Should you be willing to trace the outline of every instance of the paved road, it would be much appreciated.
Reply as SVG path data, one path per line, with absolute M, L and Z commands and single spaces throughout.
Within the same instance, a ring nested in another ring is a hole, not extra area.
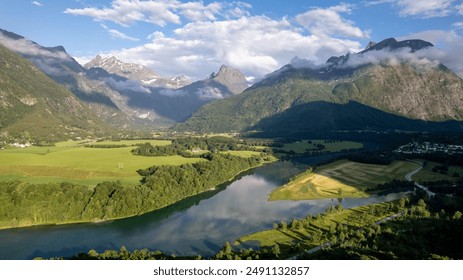
M 408 161 L 420 164 L 420 167 L 415 170 L 412 171 L 405 175 L 405 179 L 410 182 L 413 182 L 415 186 L 424 190 L 425 190 L 430 197 L 435 195 L 435 193 L 430 191 L 424 186 L 414 181 L 413 181 L 412 176 L 413 176 L 423 168 L 423 163 L 419 161 L 411 160 Z

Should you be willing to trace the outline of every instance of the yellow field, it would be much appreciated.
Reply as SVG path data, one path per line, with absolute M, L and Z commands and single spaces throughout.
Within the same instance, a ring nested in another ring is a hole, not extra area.
M 370 196 L 366 191 L 367 188 L 375 188 L 378 184 L 388 182 L 394 179 L 403 180 L 405 175 L 409 172 L 419 167 L 417 163 L 402 161 L 395 161 L 389 165 L 380 165 L 359 163 L 346 160 L 341 160 L 321 167 L 313 172 L 306 172 L 296 177 L 289 183 L 273 191 L 268 199 L 273 200 L 309 200 L 329 198 L 352 197 L 354 198 Z

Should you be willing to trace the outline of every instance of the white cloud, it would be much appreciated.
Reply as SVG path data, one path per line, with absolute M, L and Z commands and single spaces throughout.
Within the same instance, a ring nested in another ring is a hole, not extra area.
M 427 54 L 429 59 L 434 59 L 439 61 L 453 71 L 463 78 L 463 58 L 461 54 L 461 50 L 463 49 L 463 37 L 459 35 L 454 31 L 432 30 L 411 34 L 397 39 L 399 40 L 414 39 L 419 38 L 433 43 L 436 47 L 429 50 Z
M 315 8 L 297 16 L 296 17 L 296 21 L 313 34 L 324 36 L 339 36 L 344 37 L 365 38 L 369 38 L 368 32 L 362 30 L 358 27 L 354 26 L 354 22 L 344 19 L 341 15 L 341 13 L 351 13 L 352 9 L 352 6 L 347 4 L 341 4 L 341 5 L 330 7 L 325 9 L 323 8 Z
M 156 33 L 151 36 L 152 42 L 141 46 L 112 52 L 106 55 L 114 55 L 125 61 L 143 64 L 151 67 L 166 76 L 172 76 L 184 74 L 195 79 L 203 79 L 209 74 L 216 71 L 222 64 L 226 64 L 243 72 L 246 76 L 261 77 L 288 63 L 295 56 L 304 57 L 318 63 L 322 63 L 332 55 L 338 55 L 351 51 L 358 51 L 361 47 L 359 42 L 347 39 L 339 39 L 316 34 L 304 35 L 301 29 L 293 25 L 288 19 L 284 18 L 277 20 L 262 16 L 244 17 L 232 20 L 192 22 L 175 30 L 172 36 L 168 37 L 161 33 Z
M 369 6 L 382 4 L 387 3 L 394 3 L 398 0 L 370 0 L 369 1 L 365 1 L 363 2 L 365 6 Z
M 393 3 L 399 10 L 399 15 L 404 16 L 413 16 L 421 18 L 425 18 L 442 17 L 450 15 L 454 10 L 453 4 L 456 0 L 380 0 L 376 1 L 369 1 L 365 2 L 366 6 L 382 4 L 387 3 Z M 463 13 L 463 4 L 455 7 L 460 10 L 460 13 Z
M 143 86 L 140 82 L 132 80 L 116 80 L 111 77 L 104 80 L 113 88 L 119 91 L 129 91 L 145 93 L 149 94 L 151 92 L 148 88 Z
M 454 1 L 455 0 L 428 0 L 424 1 L 410 0 L 398 0 L 397 5 L 400 9 L 399 14 L 403 16 L 415 16 L 427 18 L 436 17 L 441 17 L 449 15 L 452 11 L 451 7 Z
M 43 4 L 37 1 L 30 2 L 32 3 L 32 4 L 38 7 L 42 7 L 43 5 Z
M 391 51 L 387 49 L 380 50 L 376 51 L 370 51 L 365 53 L 355 54 L 350 54 L 348 59 L 346 63 L 339 66 L 337 66 L 341 68 L 348 67 L 357 67 L 361 65 L 370 64 L 375 64 L 386 63 L 390 65 L 398 65 L 405 61 L 409 63 L 415 67 L 419 69 L 427 69 L 439 66 L 439 60 L 433 59 L 435 52 L 433 48 L 419 50 L 415 52 L 411 52 L 411 48 L 402 48 L 397 50 Z
M 459 14 L 463 14 L 463 3 L 457 6 L 456 7 L 459 13 Z
M 26 39 L 13 39 L 9 37 L 5 36 L 0 32 L 0 43 L 10 50 L 20 53 L 24 55 L 38 56 L 42 56 L 45 58 L 51 58 L 63 60 L 70 60 L 70 57 L 64 52 L 58 51 L 60 52 L 52 52 L 42 48 L 36 44 Z
M 102 24 L 101 25 L 104 29 L 108 31 L 109 34 L 112 38 L 119 39 L 127 40 L 132 41 L 139 41 L 139 39 L 137 38 L 131 37 L 117 30 L 108 28 L 106 25 Z
M 201 2 L 188 2 L 183 4 L 180 4 L 179 9 L 180 7 L 180 13 L 188 19 L 194 21 L 199 21 L 208 20 L 212 21 L 217 19 L 215 15 L 219 14 L 222 8 L 222 4 L 214 2 L 206 6 Z
M 213 87 L 208 86 L 206 87 L 200 88 L 195 91 L 197 92 L 195 92 L 200 99 L 223 99 L 224 97 L 220 89 Z
M 303 68 L 316 69 L 321 67 L 326 64 L 317 64 L 310 60 L 306 59 L 300 58 L 297 56 L 293 58 L 290 63 L 292 67 L 297 68 Z
M 128 26 L 137 21 L 149 22 L 160 26 L 164 26 L 168 23 L 173 23 L 180 24 L 180 17 L 171 10 L 177 6 L 178 6 L 178 2 L 173 0 L 149 1 L 127 0 L 114 0 L 112 3 L 110 8 L 102 8 L 102 9 L 91 7 L 80 9 L 66 9 L 64 13 L 75 15 L 88 16 L 97 21 L 111 21 L 119 24 L 123 26 Z
M 147 0 L 143 1 L 137 0 L 113 0 L 110 8 L 100 8 L 90 7 L 79 9 L 66 9 L 64 13 L 83 16 L 88 16 L 97 21 L 111 21 L 124 26 L 129 26 L 138 21 L 151 23 L 160 26 L 164 26 L 169 23 L 181 24 L 181 16 L 190 21 L 216 21 L 218 16 L 225 17 L 239 17 L 247 14 L 245 10 L 250 6 L 240 2 L 234 2 L 230 3 L 224 2 L 213 2 L 207 5 L 202 1 L 194 1 L 183 3 L 177 0 Z
M 187 94 L 187 92 L 183 90 L 179 89 L 162 89 L 158 91 L 159 94 L 170 97 L 182 96 Z

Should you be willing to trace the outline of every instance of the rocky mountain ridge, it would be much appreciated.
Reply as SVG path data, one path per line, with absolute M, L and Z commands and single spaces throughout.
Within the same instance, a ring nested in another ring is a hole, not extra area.
M 354 129 L 367 129 L 374 126 L 377 130 L 394 128 L 384 120 L 388 119 L 385 114 L 402 118 L 396 121 L 396 130 L 412 130 L 413 126 L 406 121 L 420 120 L 426 123 L 456 120 L 463 121 L 463 80 L 439 62 L 426 59 L 426 52 L 433 44 L 420 40 L 408 40 L 400 43 L 394 39 L 388 39 L 376 44 L 371 44 L 369 48 L 362 52 L 328 59 L 327 64 L 316 66 L 307 64 L 287 65 L 251 87 L 240 95 L 206 105 L 197 112 L 184 124 L 176 127 L 180 130 L 210 131 L 215 132 L 257 130 L 284 130 L 290 127 L 307 131 L 314 129 L 330 131 L 354 128 L 347 123 L 334 116 L 336 109 L 318 111 L 316 118 L 325 125 L 321 127 L 305 118 L 309 116 L 315 117 L 310 110 L 317 108 L 309 104 L 327 104 L 333 108 L 343 104 L 356 103 L 365 108 L 365 118 L 354 111 L 355 106 L 343 107 L 343 116 L 357 124 Z M 416 130 L 426 130 L 426 125 L 420 125 Z M 305 108 L 302 110 L 291 110 L 294 108 Z
M 183 87 L 191 83 L 191 81 L 184 76 L 167 77 L 163 77 L 150 68 L 136 63 L 127 63 L 117 59 L 116 57 L 112 56 L 104 58 L 98 54 L 96 57 L 84 65 L 85 69 L 96 68 L 101 68 L 105 70 L 109 73 L 121 76 L 131 80 L 139 81 L 148 86 L 176 89 Z

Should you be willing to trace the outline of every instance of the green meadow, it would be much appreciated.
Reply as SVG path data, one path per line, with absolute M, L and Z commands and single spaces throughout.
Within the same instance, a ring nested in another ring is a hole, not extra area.
M 433 171 L 433 168 L 438 167 L 444 164 L 433 162 L 427 161 L 426 165 L 412 178 L 416 181 L 421 182 L 435 181 L 444 180 L 454 182 L 460 180 L 463 175 L 463 166 L 447 165 L 448 171 L 444 174 L 437 172 Z
M 161 140 L 125 140 L 110 142 L 78 142 L 74 141 L 58 142 L 55 146 L 45 147 L 10 148 L 0 151 L 0 181 L 18 180 L 31 183 L 72 182 L 92 186 L 100 182 L 118 180 L 125 184 L 136 184 L 142 177 L 135 171 L 155 165 L 178 165 L 200 161 L 200 158 L 185 158 L 177 155 L 171 156 L 147 157 L 132 155 L 131 151 L 137 143 L 149 142 L 153 145 L 169 145 L 171 141 Z M 111 145 L 126 145 L 130 147 L 114 148 L 94 148 L 84 147 L 84 144 Z

